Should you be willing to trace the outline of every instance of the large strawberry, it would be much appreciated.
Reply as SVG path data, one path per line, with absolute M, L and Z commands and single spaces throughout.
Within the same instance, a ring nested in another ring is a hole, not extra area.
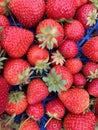
M 63 91 L 59 94 L 58 95 L 60 99 L 64 105 L 69 111 L 73 113 L 78 114 L 84 111 L 89 105 L 89 96 L 88 92 L 84 89 L 76 88 L 72 88 L 66 91 Z
M 95 124 L 95 116 L 93 112 L 87 112 L 83 114 L 67 114 L 69 115 L 65 116 L 64 121 L 64 128 L 67 130 L 94 130 Z
M 27 51 L 34 38 L 34 34 L 28 30 L 14 26 L 10 26 L 12 27 L 6 27 L 2 33 L 2 39 L 1 44 L 2 46 L 6 51 L 9 56 L 13 58 L 18 58 L 23 56 Z
M 48 0 L 46 4 L 46 14 L 48 17 L 58 20 L 63 19 L 67 20 L 65 19 L 69 19 L 73 18 L 74 15 L 76 10 L 76 6 L 74 0 Z
M 58 23 L 54 20 L 52 19 L 46 19 L 41 22 L 39 24 L 36 29 L 36 33 L 38 35 L 36 36 L 39 42 L 37 42 L 41 45 L 39 46 L 43 48 L 45 47 L 49 49 L 51 49 L 55 47 L 58 47 L 61 43 L 63 41 L 64 33 L 63 27 Z
M 82 51 L 85 56 L 91 60 L 95 62 L 98 62 L 98 46 L 97 42 L 98 40 L 98 36 L 97 36 L 95 37 L 94 37 L 89 40 L 85 43 L 84 44 L 82 47 Z
M 33 27 L 40 21 L 43 16 L 45 9 L 45 4 L 44 0 L 29 0 L 29 3 L 28 0 L 10 0 L 9 6 L 11 11 L 12 11 L 12 12 L 16 17 L 19 21 L 20 23 L 27 27 Z
M 10 59 L 5 63 L 4 70 L 4 77 L 9 84 L 12 85 L 24 84 L 28 82 L 29 75 L 30 69 L 29 70 L 30 67 L 28 62 L 22 59 Z

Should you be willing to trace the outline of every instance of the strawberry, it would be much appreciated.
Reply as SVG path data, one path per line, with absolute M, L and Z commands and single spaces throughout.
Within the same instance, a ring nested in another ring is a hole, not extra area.
M 25 96 L 24 92 L 20 91 L 12 91 L 14 92 L 10 92 L 9 95 L 9 100 L 6 106 L 5 111 L 10 115 L 18 115 L 22 113 L 26 110 L 28 104 L 26 94 Z
M 96 23 L 97 15 L 97 11 L 95 7 L 91 4 L 85 4 L 79 8 L 76 13 L 76 19 L 78 20 L 83 24 L 84 28 L 87 28 L 94 25 Z
M 19 58 L 25 55 L 25 54 L 29 48 L 29 47 L 32 42 L 34 38 L 34 34 L 28 30 L 14 26 L 10 26 L 12 27 L 6 27 L 2 33 L 2 38 L 3 36 L 1 43 L 1 44 L 6 51 L 9 56 L 13 58 Z
M 10 24 L 6 16 L 2 15 L 0 15 L 0 27 L 3 27 L 10 26 Z
M 88 62 L 83 66 L 83 70 L 82 71 L 85 76 L 89 79 L 93 79 L 98 78 L 98 64 L 94 62 Z
M 87 88 L 88 86 L 88 93 L 93 96 L 96 97 L 98 97 L 98 78 L 95 78 L 97 79 L 93 79 L 90 83 L 89 81 Z
M 47 97 L 49 93 L 48 89 L 45 83 L 40 79 L 34 79 L 29 83 L 28 87 L 27 92 L 28 103 L 33 105 L 33 104 L 37 103 L 41 101 Z
M 97 98 L 94 106 L 95 110 L 95 114 L 98 115 L 98 98 Z
M 65 116 L 64 121 L 64 128 L 67 130 L 94 130 L 95 122 L 95 117 L 94 113 L 90 111 L 91 112 L 87 112 L 83 114 L 67 114 L 69 115 Z
M 19 130 L 40 130 L 39 125 L 38 127 L 37 121 L 36 123 L 33 119 L 29 118 L 31 119 L 27 119 L 20 125 Z
M 10 59 L 5 63 L 4 70 L 4 77 L 9 84 L 11 85 L 26 84 L 28 82 L 29 74 L 30 70 L 29 69 L 30 67 L 28 62 L 22 59 Z
M 30 47 L 30 49 L 29 49 L 27 54 L 27 58 L 30 64 L 33 65 L 35 69 L 40 71 L 45 70 L 47 70 L 49 68 L 49 64 L 47 63 L 49 59 L 49 53 L 44 47 L 43 49 L 41 48 L 37 45 L 32 45 L 34 46 Z
M 62 129 L 62 125 L 61 121 L 54 118 L 53 119 L 52 118 L 48 124 L 47 123 L 46 129 L 49 130 L 61 130 Z
M 9 7 L 8 9 L 9 0 L 0 0 L 0 15 L 8 15 L 9 13 Z
M 43 117 L 44 113 L 44 107 L 42 103 L 41 102 L 37 102 L 39 103 L 35 103 L 34 105 L 28 105 L 27 110 L 26 108 L 26 112 L 29 117 L 34 119 L 35 120 L 39 120 Z
M 50 101 L 46 104 L 46 112 L 49 117 L 59 119 L 63 118 L 63 117 L 66 112 L 65 108 L 61 101 L 57 98 L 54 99 Z
M 64 28 L 65 37 L 68 39 L 76 41 L 78 40 L 82 40 L 81 39 L 84 35 L 85 34 L 85 30 L 82 24 L 77 20 L 73 20 L 69 23 L 65 23 Z
M 83 88 L 86 84 L 86 79 L 84 75 L 80 73 L 77 73 L 73 75 L 73 83 L 76 87 Z
M 43 17 L 45 10 L 45 4 L 44 0 L 35 0 L 37 1 L 33 0 L 29 0 L 29 3 L 28 0 L 10 0 L 10 1 L 9 5 L 10 9 L 15 16 L 19 21 L 20 23 L 27 27 L 34 27 L 39 21 Z
M 60 52 L 64 57 L 65 58 L 71 58 L 75 57 L 78 53 L 78 47 L 76 43 L 72 40 L 65 40 L 59 47 L 58 49 Z
M 98 62 L 98 46 L 97 42 L 98 40 L 98 36 L 97 36 L 95 37 L 94 37 L 89 40 L 85 43 L 84 44 L 82 47 L 82 51 L 85 56 L 91 60 L 95 62 Z
M 82 61 L 78 58 L 69 58 L 71 59 L 67 59 L 65 63 L 65 65 L 69 70 L 72 74 L 78 73 L 82 68 Z
M 89 1 L 87 0 L 75 0 L 76 4 L 77 9 L 78 8 L 87 3 Z
M 73 18 L 74 15 L 76 10 L 76 6 L 74 0 L 59 0 L 61 1 L 57 0 L 56 1 L 54 0 L 48 0 L 46 4 L 46 13 L 47 17 L 52 18 L 56 20 L 64 19 L 67 20 L 65 19 L 69 19 Z
M 71 112 L 77 114 L 79 114 L 85 110 L 89 105 L 89 96 L 88 92 L 84 89 L 78 88 L 72 88 L 66 91 L 62 91 L 59 95 L 58 93 L 59 98 L 67 109 Z
M 5 79 L 1 76 L 0 77 L 0 116 L 5 110 L 5 108 L 8 102 L 8 85 Z
M 39 42 L 37 42 L 41 45 L 39 46 L 43 48 L 45 47 L 49 49 L 53 49 L 54 47 L 58 47 L 61 43 L 63 39 L 64 35 L 64 30 L 62 26 L 54 20 L 52 19 L 46 19 L 42 21 L 41 21 L 37 27 L 36 30 L 36 36 Z
M 62 91 L 62 90 L 66 90 L 70 88 L 73 82 L 73 77 L 71 73 L 66 67 L 58 65 L 57 65 L 52 68 L 51 69 L 49 73 L 46 77 L 43 77 L 44 83 L 45 81 L 48 87 L 49 91 L 50 92 L 55 91 L 53 92 L 58 92 L 58 93 Z

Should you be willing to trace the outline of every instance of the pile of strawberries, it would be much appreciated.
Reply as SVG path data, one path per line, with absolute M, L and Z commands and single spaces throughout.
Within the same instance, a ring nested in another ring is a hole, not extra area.
M 98 0 L 0 0 L 0 130 L 68 130 L 98 130 L 98 62 L 98 32 L 93 32 L 90 38 L 80 45 L 79 42 L 86 34 L 88 29 L 96 24 L 96 22 L 98 15 Z M 85 57 L 86 61 L 82 59 Z M 20 116 L 17 121 L 15 120 Z M 44 123 L 42 120 L 45 119 Z M 43 128 L 39 127 L 42 126 Z

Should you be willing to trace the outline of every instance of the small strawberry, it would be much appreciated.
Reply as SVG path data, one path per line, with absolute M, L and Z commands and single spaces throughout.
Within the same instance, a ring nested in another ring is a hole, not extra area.
M 39 103 L 35 103 L 34 105 L 28 105 L 27 110 L 26 108 L 26 112 L 29 117 L 34 119 L 35 120 L 39 120 L 43 117 L 44 113 L 44 107 L 42 103 L 41 102 L 37 102 Z
M 74 58 L 78 53 L 78 47 L 76 43 L 72 40 L 65 40 L 59 47 L 58 49 L 60 52 L 64 57 L 65 58 Z
M 78 8 L 87 3 L 89 1 L 87 0 L 75 0 L 76 4 L 77 9 Z
M 93 112 L 87 112 L 83 114 L 67 114 L 69 115 L 65 116 L 64 121 L 64 128 L 67 130 L 94 130 L 95 124 L 95 116 Z
M 9 56 L 13 58 L 19 58 L 25 55 L 27 51 L 28 50 L 30 45 L 32 42 L 34 38 L 34 34 L 31 32 L 25 29 L 14 26 L 9 26 L 11 27 L 7 27 L 3 30 L 2 34 L 2 38 L 3 36 L 1 43 L 2 46 L 6 51 Z
M 82 47 L 82 51 L 85 56 L 91 60 L 95 62 L 98 62 L 98 46 L 97 42 L 98 40 L 98 36 L 97 36 L 95 37 L 94 37 L 89 40 L 85 43 L 84 44 Z
M 44 83 L 45 81 L 48 87 L 49 91 L 49 92 L 53 92 L 52 91 L 60 93 L 59 92 L 63 91 L 61 90 L 66 90 L 70 88 L 73 82 L 73 77 L 71 73 L 66 67 L 58 65 L 55 66 L 50 70 L 49 75 L 48 73 L 46 77 L 43 77 Z
M 47 17 L 52 18 L 56 20 L 64 19 L 64 20 L 73 18 L 76 10 L 76 6 L 74 0 L 59 0 L 61 1 L 57 0 L 56 1 L 54 0 L 48 0 L 46 4 L 46 13 Z
M 97 15 L 98 15 L 97 12 L 96 8 L 91 4 L 85 4 L 79 8 L 76 13 L 76 19 L 78 20 L 83 24 L 84 28 L 87 28 L 94 25 L 96 23 Z
M 83 23 L 81 23 L 77 20 L 73 20 L 69 23 L 65 23 L 64 28 L 65 37 L 68 39 L 76 41 L 78 40 L 82 40 L 81 39 L 84 35 L 85 34 L 85 30 L 82 24 Z
M 24 84 L 28 83 L 28 79 L 30 75 L 30 66 L 28 62 L 22 59 L 11 59 L 7 60 L 4 66 L 4 77 L 9 84 L 11 85 L 15 85 Z
M 78 58 L 70 58 L 72 59 L 67 59 L 65 63 L 65 65 L 69 70 L 72 74 L 78 73 L 82 68 L 82 64 L 83 65 L 81 60 Z
M 29 118 L 31 119 L 25 119 L 27 120 L 23 121 L 24 122 L 20 125 L 19 130 L 40 130 L 39 125 L 38 127 L 37 121 L 36 123 L 33 119 Z
M 73 75 L 73 83 L 75 87 L 83 88 L 86 84 L 86 79 L 84 75 L 80 73 L 77 73 Z
M 53 118 L 53 119 L 50 120 L 46 127 L 47 130 L 61 130 L 62 128 L 62 122 L 59 120 Z
M 84 111 L 89 105 L 89 96 L 88 92 L 84 89 L 78 88 L 72 88 L 66 91 L 62 91 L 59 95 L 58 93 L 59 98 L 67 109 L 71 112 L 77 114 L 78 114 Z
M 43 17 L 45 9 L 45 4 L 44 0 L 29 0 L 29 3 L 28 0 L 10 0 L 9 7 L 12 12 L 19 21 L 20 23 L 27 27 L 34 27 L 39 21 Z
M 3 27 L 10 26 L 10 24 L 6 16 L 2 15 L 0 15 L 0 27 Z
M 45 47 L 49 49 L 53 49 L 54 47 L 58 47 L 61 43 L 63 41 L 64 35 L 64 31 L 62 26 L 54 20 L 52 19 L 46 19 L 42 21 L 41 21 L 37 27 L 36 30 L 36 36 L 39 42 L 37 42 L 41 45 L 39 46 L 43 48 Z
M 89 81 L 87 88 L 88 86 L 88 93 L 93 96 L 96 97 L 98 97 L 98 78 L 95 78 L 97 79 L 93 79 L 90 83 Z
M 34 79 L 29 83 L 28 87 L 27 92 L 28 103 L 30 104 L 34 104 L 37 103 L 41 101 L 47 97 L 49 93 L 48 89 L 45 83 L 40 79 Z

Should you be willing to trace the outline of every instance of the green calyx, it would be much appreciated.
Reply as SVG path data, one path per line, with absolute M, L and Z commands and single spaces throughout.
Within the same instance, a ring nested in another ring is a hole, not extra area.
M 94 7 L 98 9 L 98 0 L 90 0 L 93 4 Z
M 59 119 L 57 113 L 52 114 L 49 112 L 47 112 L 47 114 L 50 118 L 54 118 L 58 120 L 62 120 L 60 118 Z
M 98 78 L 98 69 L 96 69 L 95 72 L 90 71 L 92 72 L 90 72 L 90 76 L 87 76 L 88 81 L 90 78 L 90 80 Z
M 87 20 L 87 25 L 92 26 L 96 23 L 97 18 L 98 14 L 96 9 L 94 10 L 90 12 L 89 12 Z
M 66 80 L 62 80 L 62 74 L 57 74 L 55 71 L 55 69 L 52 69 L 51 73 L 49 73 L 48 72 L 47 77 L 43 77 L 44 82 L 47 84 L 49 92 L 53 92 L 51 91 L 60 93 L 62 91 L 66 91 L 66 87 L 64 86 L 68 83 L 67 82 Z
M 60 34 L 57 34 L 57 28 L 51 28 L 51 26 L 47 26 L 46 28 L 41 28 L 40 31 L 41 29 L 41 34 L 37 34 L 36 36 L 39 42 L 41 42 L 43 43 L 39 45 L 39 47 L 44 48 L 46 47 L 47 48 L 50 50 L 51 49 L 53 49 L 55 43 L 58 47 L 58 41 L 56 39 L 57 36 L 60 36 Z
M 4 63 L 3 62 L 8 58 L 5 57 L 5 53 L 6 54 L 4 50 L 2 50 L 0 54 L 0 69 L 4 69 L 3 68 Z
M 68 19 L 62 18 L 58 20 L 57 21 L 57 22 L 62 23 L 64 22 L 71 23 L 73 19 Z

